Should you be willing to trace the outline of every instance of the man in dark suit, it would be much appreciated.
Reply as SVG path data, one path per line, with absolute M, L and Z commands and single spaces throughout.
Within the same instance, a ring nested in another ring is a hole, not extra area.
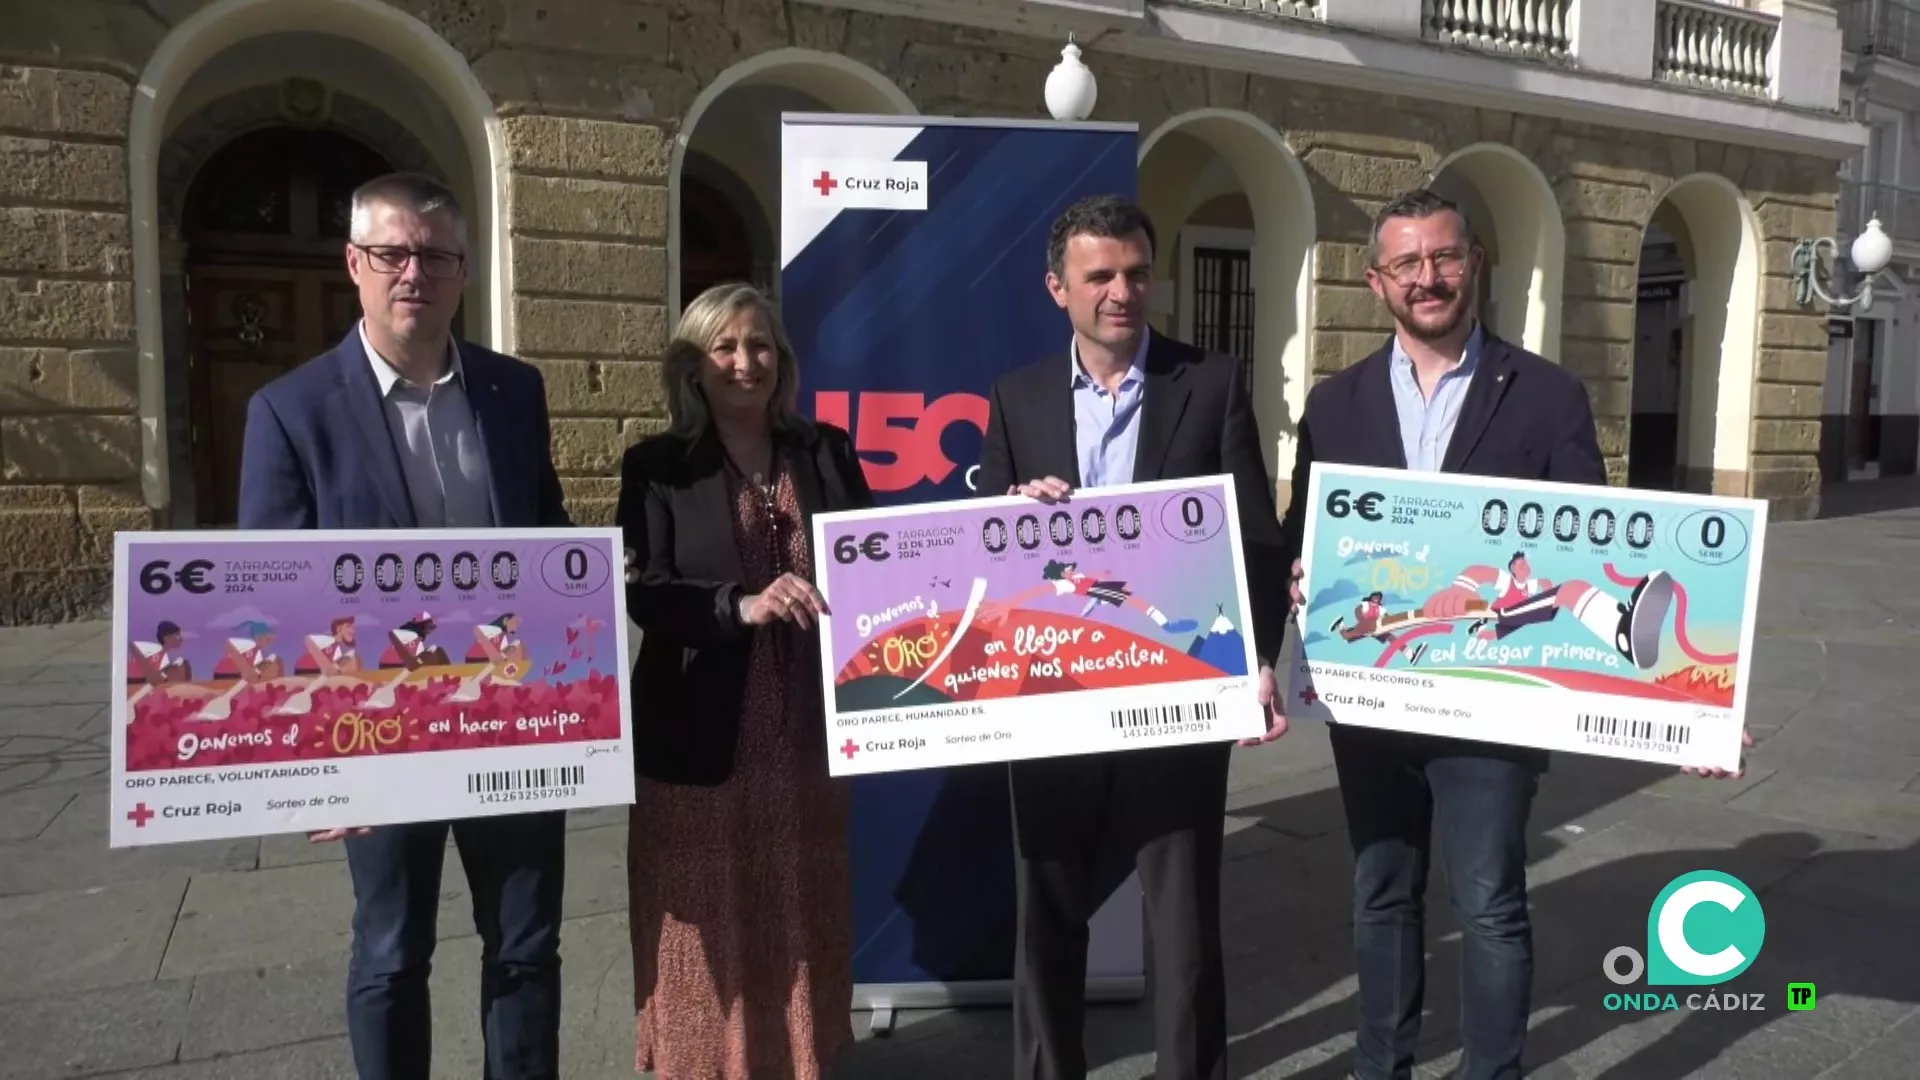
M 1355 1075 L 1364 1080 L 1410 1077 L 1418 1040 L 1424 989 L 1424 906 L 1432 827 L 1438 829 L 1452 901 L 1462 926 L 1461 1080 L 1518 1077 L 1530 1004 L 1533 956 L 1526 892 L 1526 829 L 1530 806 L 1548 759 L 1544 751 L 1334 724 L 1329 732 L 1355 860 L 1355 937 L 1359 1014 Z M 1369 358 L 1313 386 L 1305 406 L 1293 479 L 1294 500 L 1282 524 L 1288 560 L 1297 560 L 1310 507 L 1304 503 L 1313 461 L 1597 485 L 1608 482 L 1588 394 L 1580 379 L 1544 358 L 1497 338 L 1476 320 L 1476 284 L 1484 255 L 1461 211 L 1440 196 L 1421 190 L 1398 197 L 1379 211 L 1372 230 L 1367 280 L 1396 323 L 1393 337 Z M 1573 614 L 1613 639 L 1627 612 L 1602 599 Z M 1441 606 L 1462 601 L 1469 584 L 1455 582 L 1435 600 Z
M 1287 723 L 1276 707 L 1272 662 L 1283 638 L 1286 588 L 1272 489 L 1239 361 L 1165 338 L 1148 327 L 1156 234 L 1144 211 L 1116 197 L 1094 197 L 1068 208 L 1054 224 L 1049 241 L 1047 285 L 1074 331 L 1067 352 L 1007 374 L 994 384 L 981 455 L 978 490 L 1059 502 L 1078 488 L 1230 473 L 1235 479 L 1260 673 L 1260 699 L 1271 721 L 1264 743 L 1283 735 Z M 1019 922 L 1014 1015 L 1017 1078 L 1084 1078 L 1087 1066 L 1082 1040 L 1088 931 L 1102 855 L 1119 843 L 1133 852 L 1142 881 L 1153 943 L 1157 1073 L 1164 1080 L 1224 1080 L 1225 1072 L 1225 993 L 1220 934 L 1220 875 L 1230 742 L 1014 762 L 1009 767 L 1016 833 Z
M 531 365 L 452 338 L 450 327 L 467 279 L 465 221 L 454 195 L 431 179 L 399 173 L 371 181 L 354 193 L 346 260 L 365 316 L 337 347 L 261 388 L 248 404 L 237 524 L 243 529 L 361 529 L 565 527 L 571 524 L 551 457 L 544 380 Z M 348 1031 L 361 1080 L 412 1080 L 430 1073 L 432 1023 L 427 978 L 434 947 L 446 837 L 451 829 L 468 879 L 482 951 L 482 1026 L 489 1080 L 529 1080 L 557 1077 L 560 1006 L 559 941 L 565 841 L 563 811 L 316 833 L 313 841 L 343 839 L 356 902 L 347 995 Z
M 1433 826 L 1437 827 L 1452 901 L 1463 930 L 1460 1080 L 1519 1078 L 1530 1004 L 1533 958 L 1526 880 L 1526 824 L 1548 753 L 1533 749 L 1332 724 L 1329 731 L 1355 861 L 1355 936 L 1359 1015 L 1355 1076 L 1362 1080 L 1411 1077 L 1424 999 L 1424 907 Z M 1306 520 L 1316 509 L 1303 503 L 1314 461 L 1591 485 L 1608 484 L 1588 392 L 1578 378 L 1553 363 L 1490 333 L 1474 316 L 1483 251 L 1460 209 L 1429 190 L 1401 194 L 1378 211 L 1372 228 L 1367 281 L 1396 323 L 1392 338 L 1367 359 L 1313 386 L 1303 412 L 1292 486 L 1295 498 L 1282 522 L 1292 604 L 1304 607 L 1299 557 Z M 1631 658 L 1641 636 L 1632 631 L 1672 595 L 1653 590 L 1612 598 L 1596 590 L 1583 597 L 1556 596 L 1596 637 Z M 1461 576 L 1422 605 L 1432 611 L 1461 611 L 1475 598 L 1517 601 L 1509 614 L 1526 608 L 1531 574 L 1523 554 L 1513 554 L 1503 570 Z M 1738 771 L 1684 769 L 1705 777 L 1739 776 Z M 1489 584 L 1512 591 L 1507 597 L 1479 594 Z

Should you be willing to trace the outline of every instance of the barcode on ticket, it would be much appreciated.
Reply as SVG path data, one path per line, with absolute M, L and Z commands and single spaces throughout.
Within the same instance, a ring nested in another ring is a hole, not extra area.
M 510 791 L 584 785 L 584 766 L 564 766 L 490 771 L 470 774 L 468 780 L 468 794 L 492 794 Z
M 1688 744 L 1690 737 L 1690 727 L 1685 725 L 1666 724 L 1590 714 L 1580 714 L 1577 718 L 1577 728 L 1582 733 L 1674 745 Z
M 1151 727 L 1218 719 L 1217 705 L 1211 701 L 1185 705 L 1155 706 L 1114 710 L 1110 713 L 1112 728 L 1119 729 Z

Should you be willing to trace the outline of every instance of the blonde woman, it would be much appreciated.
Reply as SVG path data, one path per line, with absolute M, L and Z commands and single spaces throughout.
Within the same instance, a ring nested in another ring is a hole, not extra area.
M 813 583 L 812 514 L 871 506 L 872 496 L 846 431 L 798 415 L 798 362 L 769 300 L 746 284 L 707 289 L 687 307 L 662 365 L 671 431 L 636 444 L 624 455 L 617 519 L 642 575 L 629 589 L 629 611 L 643 638 L 632 684 L 639 789 L 630 819 L 629 874 L 637 1004 L 637 1068 L 666 1080 L 813 1080 L 826 1074 L 851 1035 L 851 922 L 844 790 L 827 775 L 817 620 L 826 604 Z

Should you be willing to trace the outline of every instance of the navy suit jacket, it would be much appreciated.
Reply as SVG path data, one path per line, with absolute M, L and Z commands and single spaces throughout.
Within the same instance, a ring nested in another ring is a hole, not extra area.
M 1273 664 L 1282 644 L 1287 610 L 1287 561 L 1276 560 L 1280 539 L 1274 506 L 1272 478 L 1267 470 L 1251 400 L 1243 386 L 1240 361 L 1228 355 L 1209 352 L 1150 330 L 1144 398 L 1139 416 L 1134 482 L 1231 474 L 1235 484 L 1257 659 L 1263 665 Z M 1052 475 L 1080 487 L 1070 355 L 1063 352 L 1006 373 L 991 386 L 989 418 L 981 449 L 977 492 L 984 498 L 1004 494 L 1010 486 Z
M 1608 483 L 1589 395 L 1579 378 L 1543 357 L 1487 333 L 1482 358 L 1473 376 L 1441 466 L 1441 472 L 1595 485 Z M 1390 372 L 1392 340 L 1353 367 L 1320 381 L 1310 390 L 1299 427 L 1291 500 L 1281 526 L 1287 566 L 1300 556 L 1306 516 L 1314 510 L 1305 502 L 1313 462 L 1406 469 L 1407 465 Z
M 274 380 L 254 394 L 248 405 L 240 484 L 238 526 L 243 529 L 381 529 L 418 527 L 375 377 L 357 326 L 332 350 Z M 551 454 L 551 437 L 543 377 L 530 364 L 460 341 L 466 393 L 475 411 L 478 431 L 486 453 L 495 522 L 502 527 L 570 527 Z

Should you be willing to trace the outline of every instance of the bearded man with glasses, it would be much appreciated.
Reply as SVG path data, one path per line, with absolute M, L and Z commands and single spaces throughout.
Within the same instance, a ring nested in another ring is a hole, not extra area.
M 1461 926 L 1461 1080 L 1519 1078 L 1530 1005 L 1533 953 L 1526 884 L 1526 822 L 1548 754 L 1533 749 L 1333 724 L 1328 730 L 1354 857 L 1354 919 L 1359 1012 L 1354 1074 L 1362 1080 L 1401 1080 L 1412 1076 L 1424 998 L 1424 908 L 1432 834 L 1437 831 L 1451 900 Z M 1284 550 L 1293 562 L 1292 603 L 1304 607 L 1298 558 L 1310 506 L 1304 505 L 1312 461 L 1598 485 L 1608 482 L 1588 394 L 1580 379 L 1544 358 L 1494 335 L 1476 316 L 1483 251 L 1459 208 L 1429 190 L 1402 195 L 1381 209 L 1373 225 L 1366 280 L 1393 317 L 1395 333 L 1375 354 L 1312 388 L 1299 426 L 1292 501 L 1282 523 Z
M 451 326 L 467 281 L 467 222 L 452 192 L 427 177 L 398 173 L 372 180 L 354 192 L 346 260 L 364 316 L 334 349 L 267 384 L 248 404 L 237 524 L 243 529 L 464 529 L 570 527 L 553 459 L 544 378 L 532 365 L 453 338 Z M 467 876 L 481 949 L 480 997 L 487 1077 L 491 1080 L 543 1080 L 557 1076 L 561 986 L 559 948 L 566 814 L 553 811 L 312 833 L 313 842 L 343 840 L 355 898 L 346 1009 L 353 1060 L 360 1080 L 409 1080 L 430 1075 L 432 1022 L 428 986 L 447 835 L 451 832 Z

